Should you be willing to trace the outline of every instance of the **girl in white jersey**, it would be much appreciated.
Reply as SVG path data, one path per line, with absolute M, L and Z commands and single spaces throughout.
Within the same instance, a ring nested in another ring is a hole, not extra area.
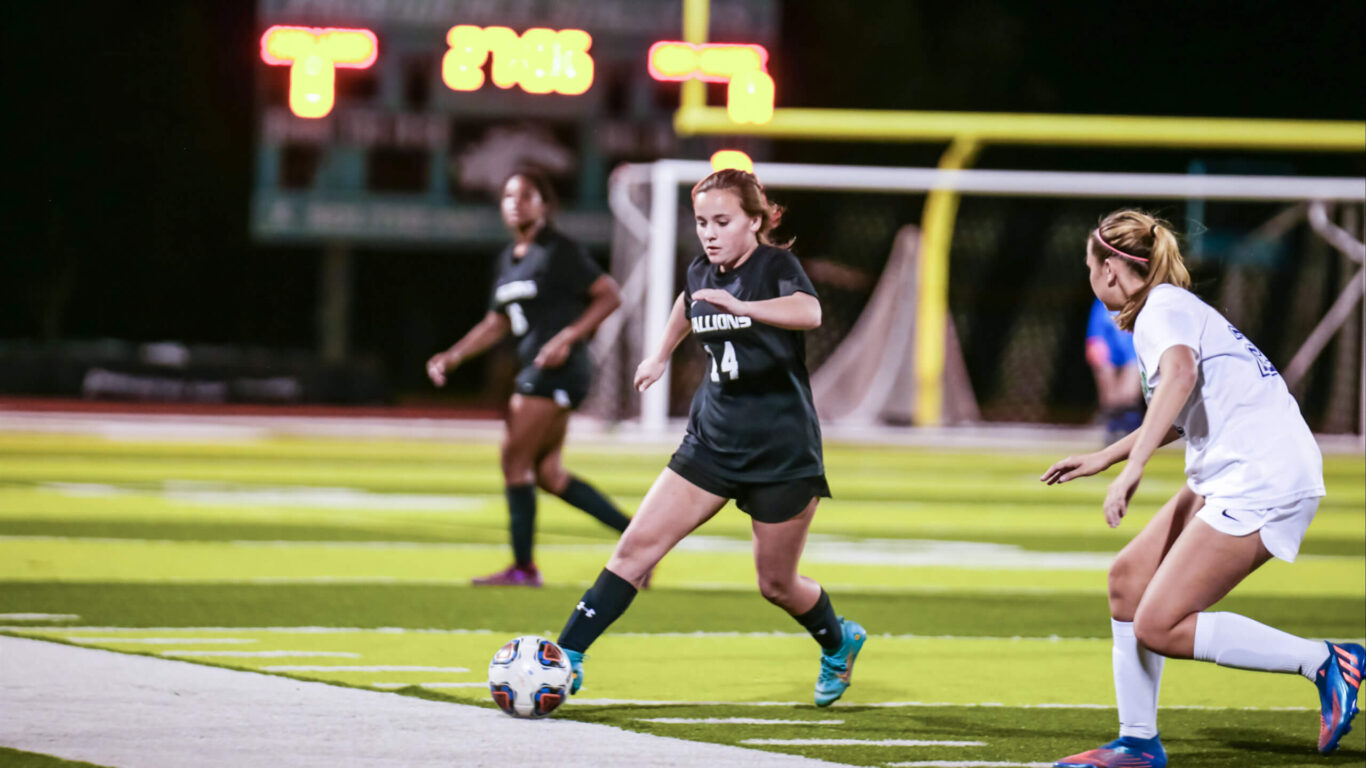
M 1292 562 L 1324 491 L 1321 454 L 1282 378 L 1263 354 L 1219 313 L 1188 291 L 1189 279 L 1174 234 L 1167 224 L 1136 210 L 1119 210 L 1105 217 L 1088 238 L 1086 260 L 1092 290 L 1109 309 L 1119 311 L 1119 327 L 1133 332 L 1149 410 L 1138 430 L 1096 453 L 1065 458 L 1050 466 L 1041 479 L 1049 485 L 1096 474 L 1127 458 L 1127 464 L 1110 485 L 1103 505 L 1107 524 L 1118 527 L 1154 450 L 1181 435 L 1186 438 L 1186 484 L 1118 555 L 1108 576 L 1113 639 L 1113 666 L 1121 736 L 1107 745 L 1059 760 L 1054 766 L 1073 768 L 1161 768 L 1168 763 L 1156 728 L 1157 698 L 1164 657 L 1197 659 L 1235 668 L 1302 674 L 1318 686 L 1322 713 L 1319 752 L 1332 752 L 1352 724 L 1361 677 L 1366 671 L 1366 648 L 1302 639 L 1237 614 L 1206 611 L 1272 556 Z

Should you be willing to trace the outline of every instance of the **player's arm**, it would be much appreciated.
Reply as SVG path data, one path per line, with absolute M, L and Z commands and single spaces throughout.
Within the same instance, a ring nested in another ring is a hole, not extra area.
M 1185 393 L 1168 415 L 1153 419 L 1154 408 L 1172 371 L 1164 367 L 1163 376 L 1149 406 L 1148 413 L 1139 429 L 1094 453 L 1066 457 L 1055 463 L 1041 476 L 1040 480 L 1051 485 L 1097 474 L 1120 462 L 1131 458 L 1141 434 L 1146 433 L 1150 440 L 1154 434 L 1160 437 L 1156 444 L 1146 450 L 1147 454 L 1143 459 L 1144 464 L 1156 448 L 1176 440 L 1181 435 L 1171 425 L 1194 385 L 1195 368 L 1193 351 L 1182 345 L 1170 349 L 1162 356 L 1160 365 L 1167 366 L 1168 360 L 1167 355 L 1178 349 L 1186 350 L 1189 355 L 1190 370 L 1182 375 L 1191 377 L 1189 382 L 1183 386 Z M 1177 388 L 1170 388 L 1168 397 L 1181 396 Z M 1172 369 L 1183 368 L 1182 362 L 1172 362 Z
M 1177 344 L 1162 353 L 1161 361 L 1157 364 L 1163 375 L 1153 392 L 1153 401 L 1147 404 L 1147 414 L 1143 416 L 1143 424 L 1125 440 L 1133 439 L 1127 454 L 1128 462 L 1120 476 L 1130 472 L 1136 489 L 1148 459 L 1153 458 L 1153 452 L 1168 442 L 1164 438 L 1172 428 L 1172 424 L 1193 392 L 1198 375 L 1194 349 L 1183 344 Z
M 727 313 L 737 316 L 746 316 L 764 324 L 788 330 L 811 330 L 821 326 L 822 314 L 819 300 L 811 294 L 799 292 L 777 298 L 758 301 L 742 301 L 721 289 L 703 289 L 693 293 L 694 300 L 707 302 Z
M 654 354 L 648 357 L 639 364 L 633 382 L 636 389 L 642 392 L 650 386 L 662 376 L 674 351 L 691 330 L 691 326 L 685 312 L 685 296 L 681 292 L 673 306 L 662 337 Z
M 553 368 L 563 364 L 572 350 L 573 344 L 590 336 L 602 322 L 621 305 L 620 289 L 617 283 L 610 275 L 602 274 L 589 286 L 590 303 L 580 317 L 560 331 L 540 349 L 534 363 L 543 368 Z
M 446 373 L 456 367 L 466 359 L 477 355 L 485 351 L 504 337 L 510 329 L 510 323 L 503 313 L 490 310 L 484 318 L 451 347 L 432 356 L 427 363 L 427 373 L 436 386 L 444 386 Z

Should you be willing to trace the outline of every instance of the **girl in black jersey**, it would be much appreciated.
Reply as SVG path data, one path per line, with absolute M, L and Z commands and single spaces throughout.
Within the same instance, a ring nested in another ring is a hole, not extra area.
M 559 638 L 575 672 L 571 693 L 583 684 L 582 653 L 627 607 L 655 564 L 685 536 L 713 516 L 730 498 L 751 517 L 760 592 L 807 628 L 823 648 L 814 702 L 823 707 L 838 699 L 848 686 L 852 665 L 867 636 L 862 626 L 836 616 L 828 596 L 817 582 L 798 574 L 798 563 L 819 498 L 831 496 L 824 474 L 820 432 L 805 365 L 803 331 L 819 327 L 822 307 L 810 282 L 793 254 L 770 243 L 769 233 L 778 223 L 782 208 L 768 202 L 754 174 L 724 169 L 697 183 L 692 192 L 697 233 L 706 253 L 688 268 L 686 287 L 675 303 L 658 350 L 638 366 L 634 385 L 642 391 L 661 377 L 676 346 L 692 332 L 709 355 L 708 372 L 693 400 L 687 433 L 670 463 L 653 484 L 603 572 L 577 605 Z
M 426 369 L 435 386 L 444 386 L 446 373 L 466 359 L 485 351 L 511 331 L 517 338 L 521 368 L 510 400 L 501 455 L 515 562 L 503 571 L 474 580 L 475 585 L 541 586 L 542 579 L 532 557 L 537 485 L 622 532 L 630 521 L 605 496 L 561 467 L 561 455 L 569 414 L 586 396 L 591 379 L 591 365 L 585 341 L 597 326 L 620 305 L 619 286 L 575 243 L 554 229 L 549 219 L 554 207 L 553 189 L 543 175 L 534 170 L 518 170 L 505 181 L 501 203 L 502 216 L 515 241 L 500 254 L 489 309 L 484 319 L 450 348 L 431 357 Z

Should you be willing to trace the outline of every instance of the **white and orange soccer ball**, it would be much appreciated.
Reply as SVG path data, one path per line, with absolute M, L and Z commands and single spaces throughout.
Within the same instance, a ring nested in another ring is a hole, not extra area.
M 566 654 L 556 643 L 538 636 L 522 636 L 513 639 L 499 649 L 489 664 L 489 686 L 492 699 L 506 713 L 515 717 L 536 718 L 548 716 L 568 698 L 572 671 Z

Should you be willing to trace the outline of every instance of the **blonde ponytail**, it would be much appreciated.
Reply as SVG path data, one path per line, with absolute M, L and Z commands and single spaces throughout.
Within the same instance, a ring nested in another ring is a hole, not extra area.
M 1115 257 L 1144 279 L 1144 285 L 1128 299 L 1115 321 L 1122 330 L 1132 331 L 1136 317 L 1143 307 L 1152 288 L 1158 284 L 1167 283 L 1183 288 L 1190 288 L 1190 277 L 1182 256 L 1176 235 L 1169 224 L 1144 212 L 1132 209 L 1122 209 L 1105 216 L 1091 236 L 1103 247 L 1092 250 L 1099 259 Z

